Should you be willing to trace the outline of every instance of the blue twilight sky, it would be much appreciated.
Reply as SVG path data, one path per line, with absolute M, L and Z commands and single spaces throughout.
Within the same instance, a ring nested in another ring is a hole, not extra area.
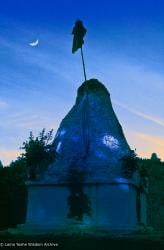
M 120 0 L 83 1 L 61 0 L 0 0 L 0 7 L 0 158 L 5 165 L 16 158 L 20 152 L 19 148 L 28 137 L 30 129 L 36 134 L 44 127 L 48 129 L 52 128 L 57 129 L 61 120 L 75 103 L 76 90 L 83 81 L 83 76 L 80 53 L 71 54 L 72 38 L 71 33 L 74 23 L 77 18 L 81 19 L 87 29 L 87 34 L 85 38 L 84 53 L 86 62 L 87 78 L 97 78 L 106 85 L 110 93 L 114 109 L 123 128 L 128 141 L 132 149 L 136 148 L 139 156 L 150 157 L 152 152 L 156 152 L 164 160 L 164 13 L 164 2 L 157 0 L 136 0 L 132 1 Z M 27 44 L 39 38 L 39 47 L 32 48 Z

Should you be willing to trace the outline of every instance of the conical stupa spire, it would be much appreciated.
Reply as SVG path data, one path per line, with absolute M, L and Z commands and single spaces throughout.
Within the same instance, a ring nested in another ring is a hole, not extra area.
M 68 114 L 65 116 L 60 125 L 54 140 L 54 149 L 59 155 L 58 160 L 51 165 L 45 175 L 45 178 L 50 181 L 65 182 L 68 180 L 69 169 L 73 166 L 75 168 L 85 172 L 86 173 L 85 178 L 86 182 L 98 182 L 111 181 L 115 178 L 121 176 L 122 168 L 122 158 L 129 154 L 130 148 L 123 133 L 122 128 L 114 112 L 110 98 L 110 94 L 102 83 L 95 79 L 87 80 L 79 87 L 75 104 Z

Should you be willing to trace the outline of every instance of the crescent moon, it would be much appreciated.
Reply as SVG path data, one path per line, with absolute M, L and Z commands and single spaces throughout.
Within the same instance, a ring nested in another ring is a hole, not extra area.
M 38 38 L 36 41 L 29 43 L 29 46 L 34 47 L 36 47 L 38 45 L 39 41 Z

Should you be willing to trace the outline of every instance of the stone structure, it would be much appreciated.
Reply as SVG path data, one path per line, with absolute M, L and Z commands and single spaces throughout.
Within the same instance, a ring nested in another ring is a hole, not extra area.
M 136 225 L 140 222 L 146 224 L 146 198 L 144 190 L 140 188 L 141 179 L 139 175 L 132 164 L 130 171 L 130 175 L 127 171 L 126 161 L 131 155 L 131 150 L 127 142 L 123 133 L 122 128 L 113 110 L 110 98 L 110 94 L 102 83 L 95 79 L 92 79 L 85 82 L 79 87 L 75 104 L 70 111 L 62 121 L 57 132 L 53 143 L 55 152 L 59 153 L 56 161 L 48 167 L 47 171 L 42 174 L 38 182 L 29 183 L 28 188 L 28 205 L 27 210 L 26 225 L 38 224 L 42 227 L 50 226 L 55 228 L 64 227 L 75 225 L 79 227 L 91 226 L 96 227 L 105 227 L 112 230 L 136 230 Z

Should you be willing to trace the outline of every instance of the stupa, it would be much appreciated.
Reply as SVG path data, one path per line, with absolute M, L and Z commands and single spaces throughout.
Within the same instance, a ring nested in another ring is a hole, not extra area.
M 143 188 L 141 188 L 141 178 L 137 170 L 130 165 L 130 174 L 127 170 L 128 158 L 131 157 L 132 151 L 127 142 L 120 124 L 113 109 L 109 93 L 105 86 L 96 79 L 92 79 L 85 82 L 79 87 L 75 104 L 62 121 L 56 134 L 53 144 L 53 152 L 58 155 L 57 159 L 51 164 L 45 172 L 41 174 L 39 180 L 28 184 L 28 201 L 26 221 L 26 225 L 40 225 L 44 230 L 44 227 L 63 228 L 72 226 L 79 227 L 93 227 L 97 228 L 101 227 L 113 230 L 136 230 L 138 222 L 146 224 L 146 194 Z

